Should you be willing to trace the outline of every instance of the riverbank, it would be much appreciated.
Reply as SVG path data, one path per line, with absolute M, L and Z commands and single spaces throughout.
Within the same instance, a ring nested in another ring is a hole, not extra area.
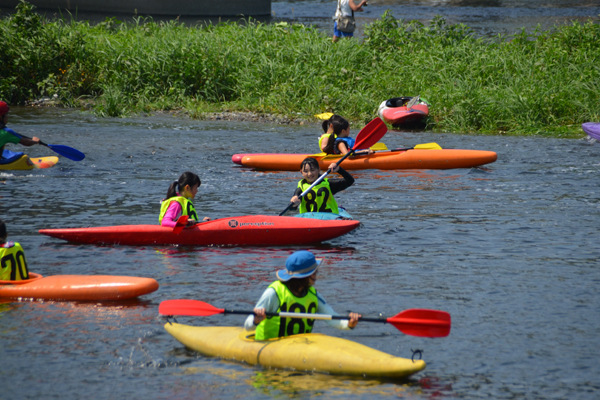
M 0 38 L 7 49 L 0 64 L 0 96 L 13 104 L 23 104 L 45 96 L 57 98 L 61 105 L 69 107 L 90 107 L 99 115 L 118 117 L 136 113 L 177 110 L 196 118 L 231 118 L 246 114 L 248 119 L 279 115 L 281 121 L 309 120 L 311 115 L 329 111 L 341 114 L 359 125 L 373 119 L 380 101 L 393 97 L 419 94 L 432 104 L 427 129 L 440 132 L 567 137 L 581 137 L 581 122 L 600 120 L 600 27 L 592 22 L 559 27 L 550 31 L 525 32 L 489 39 L 477 37 L 465 25 L 449 25 L 441 18 L 436 18 L 427 26 L 417 22 L 401 22 L 388 13 L 365 28 L 365 41 L 345 40 L 333 44 L 328 36 L 309 26 L 283 23 L 270 24 L 253 23 L 243 26 L 232 23 L 191 28 L 177 22 L 159 23 L 139 19 L 133 24 L 124 24 L 112 18 L 93 26 L 85 22 L 49 21 L 35 13 L 26 2 L 12 15 L 0 21 Z

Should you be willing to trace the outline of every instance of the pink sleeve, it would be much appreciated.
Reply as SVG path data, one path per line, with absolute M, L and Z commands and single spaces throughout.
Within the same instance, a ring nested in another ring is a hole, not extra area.
M 163 219 L 161 225 L 166 227 L 170 227 L 172 228 L 176 226 L 176 222 L 178 218 L 182 215 L 182 209 L 180 203 L 177 201 L 171 201 Z

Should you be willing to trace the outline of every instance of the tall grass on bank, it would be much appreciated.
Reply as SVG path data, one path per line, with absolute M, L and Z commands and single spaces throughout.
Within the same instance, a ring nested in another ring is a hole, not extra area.
M 0 38 L 3 48 L 0 54 L 0 97 L 15 105 L 56 93 L 65 106 L 78 106 L 82 100 L 91 99 L 97 114 L 119 116 L 142 111 L 182 108 L 193 114 L 224 109 L 289 114 L 332 111 L 363 123 L 372 119 L 380 102 L 391 97 L 420 94 L 432 104 L 429 127 L 437 131 L 514 134 L 580 135 L 579 123 L 600 120 L 600 25 L 591 22 L 559 27 L 551 31 L 519 32 L 511 37 L 479 38 L 465 25 L 448 25 L 442 17 L 436 17 L 427 27 L 420 23 L 397 20 L 388 12 L 366 28 L 364 43 L 351 39 L 333 44 L 328 36 L 312 27 L 279 23 L 268 25 L 252 22 L 242 26 L 234 23 L 189 27 L 176 22 L 158 23 L 142 19 L 126 25 L 113 18 L 94 26 L 86 22 L 47 19 L 36 14 L 30 4 L 21 2 L 12 16 L 0 20 Z

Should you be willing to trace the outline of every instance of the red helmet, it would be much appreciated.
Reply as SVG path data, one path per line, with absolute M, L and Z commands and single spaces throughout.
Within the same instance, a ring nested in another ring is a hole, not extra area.
M 9 112 L 9 107 L 7 103 L 3 101 L 0 101 L 0 116 L 6 115 L 5 114 Z

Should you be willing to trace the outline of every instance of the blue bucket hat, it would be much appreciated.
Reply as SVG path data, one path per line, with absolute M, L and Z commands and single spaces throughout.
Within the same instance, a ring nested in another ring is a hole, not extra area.
M 286 269 L 280 270 L 276 273 L 278 279 L 285 282 L 291 279 L 296 279 L 308 277 L 316 271 L 322 260 L 317 260 L 311 252 L 303 250 L 304 251 L 298 251 L 289 256 L 286 262 Z

